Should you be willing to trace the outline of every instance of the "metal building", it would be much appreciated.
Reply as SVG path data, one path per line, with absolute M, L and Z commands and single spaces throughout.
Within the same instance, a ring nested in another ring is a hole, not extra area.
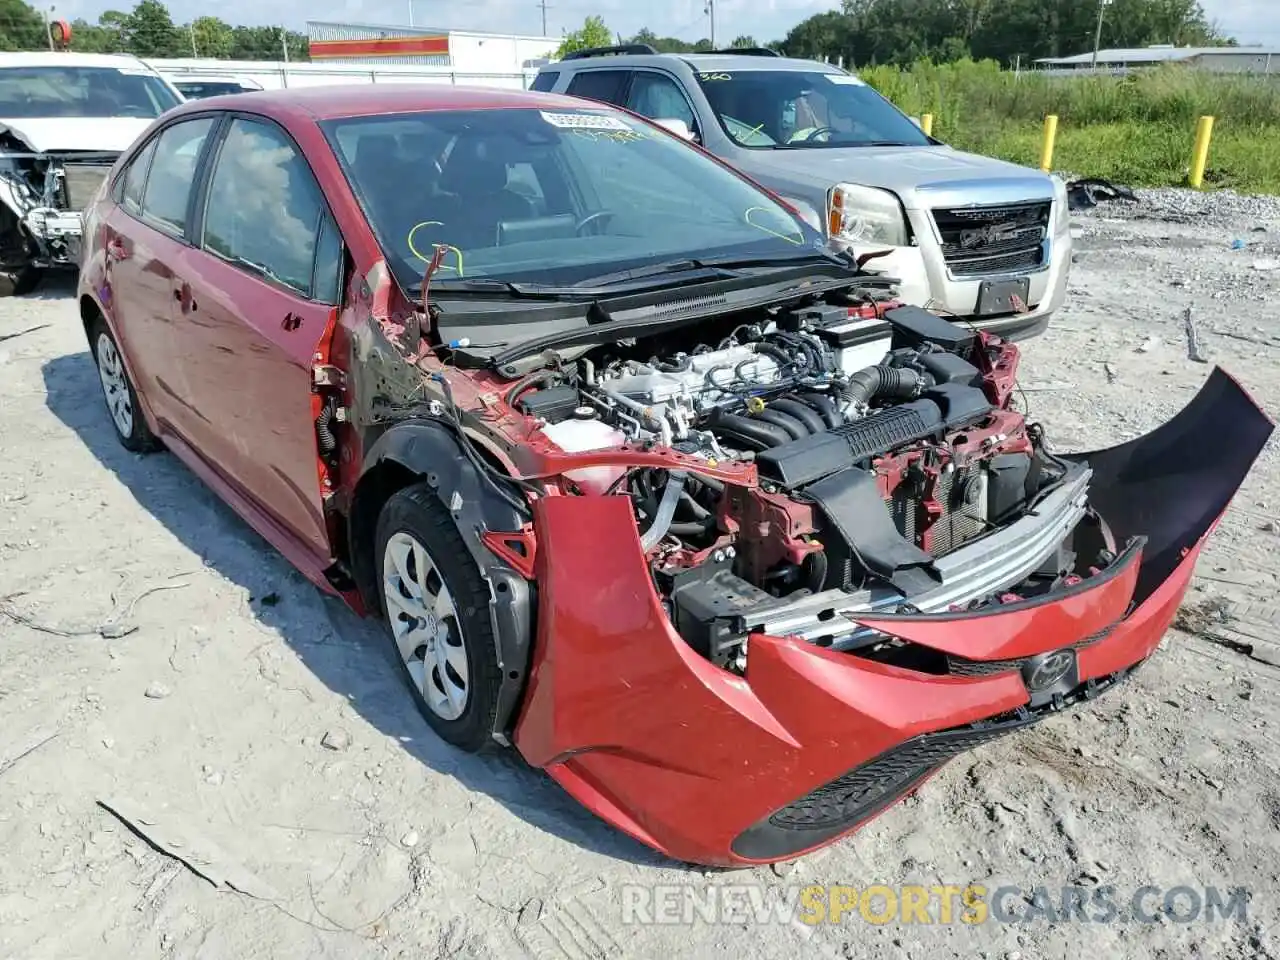
M 1111 72 L 1126 71 L 1170 63 L 1179 63 L 1215 72 L 1230 72 L 1280 75 L 1280 48 L 1255 46 L 1221 47 L 1177 47 L 1169 45 L 1155 45 L 1143 48 L 1100 50 L 1097 55 L 1097 70 Z M 1053 70 L 1088 70 L 1093 66 L 1094 53 L 1089 52 L 1067 57 L 1036 60 L 1038 67 Z
M 450 67 L 457 70 L 487 72 L 516 72 L 538 66 L 553 54 L 561 40 L 554 38 L 384 25 L 311 21 L 307 25 L 310 58 L 317 62 L 382 65 L 391 64 Z

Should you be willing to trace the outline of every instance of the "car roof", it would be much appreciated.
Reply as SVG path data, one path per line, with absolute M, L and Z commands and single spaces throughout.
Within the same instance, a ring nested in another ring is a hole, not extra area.
M 408 84 L 369 84 L 276 89 L 220 96 L 192 102 L 173 111 L 194 112 L 221 109 L 256 112 L 279 119 L 287 116 L 322 120 L 386 114 L 455 110 L 520 109 L 612 109 L 607 104 L 587 103 L 577 98 L 529 91 L 430 83 Z
M 45 51 L 0 53 L 0 67 L 41 67 L 64 66 L 83 67 L 145 69 L 150 73 L 154 71 L 139 59 L 128 55 L 93 54 Z
M 845 72 L 830 64 L 808 59 L 728 53 L 656 53 L 604 54 L 551 62 L 541 67 L 540 72 L 594 68 L 606 69 L 611 67 L 628 66 L 660 65 L 675 60 L 684 62 L 698 72 L 734 71 L 774 71 L 840 73 Z

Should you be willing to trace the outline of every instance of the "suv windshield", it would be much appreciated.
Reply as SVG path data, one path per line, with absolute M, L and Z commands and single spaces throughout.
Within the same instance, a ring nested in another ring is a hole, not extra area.
M 853 75 L 816 71 L 753 70 L 697 73 L 699 84 L 728 136 L 742 147 L 769 149 L 800 147 L 842 147 L 888 145 L 926 146 L 932 142 L 913 122 L 865 82 Z
M 0 118 L 93 118 L 126 117 L 154 119 L 181 102 L 160 78 L 140 68 L 50 66 L 46 67 L 0 67 Z
M 428 112 L 326 121 L 323 126 L 400 283 L 409 290 L 420 285 L 424 268 L 438 246 L 447 247 L 436 281 L 477 278 L 562 285 L 674 259 L 750 258 L 795 258 L 825 244 L 823 237 L 765 193 L 675 137 L 608 108 L 549 111 L 525 108 Z

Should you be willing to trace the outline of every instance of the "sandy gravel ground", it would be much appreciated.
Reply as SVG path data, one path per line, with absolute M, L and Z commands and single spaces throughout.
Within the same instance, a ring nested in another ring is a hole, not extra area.
M 787 869 L 705 874 L 668 863 L 602 825 L 514 757 L 470 759 L 434 741 L 402 690 L 379 632 L 315 591 L 169 455 L 138 459 L 115 443 L 68 284 L 0 306 L 0 597 L 43 630 L 0 616 L 0 957 L 21 960 L 104 958 L 376 958 L 833 957 L 1280 957 L 1280 706 L 1280 588 L 1280 457 L 1273 442 L 1201 564 L 1192 616 L 1122 693 L 964 757 L 857 836 Z M 1182 316 L 1192 306 L 1205 353 L 1237 376 L 1273 414 L 1280 413 L 1280 210 L 1271 204 L 1164 193 L 1082 219 L 1070 304 L 1051 335 L 1028 346 L 1023 377 L 1031 407 L 1065 451 L 1128 439 L 1164 421 L 1190 399 L 1211 368 L 1188 359 Z M 752 884 L 774 896 L 797 884 L 907 884 L 1113 885 L 1122 901 L 1139 886 L 1247 887 L 1252 893 L 1244 920 L 1136 923 L 871 924 L 855 913 L 836 927 L 747 922 L 657 926 L 622 922 L 624 886 Z M 213 883 L 132 835 L 99 802 L 138 811 Z

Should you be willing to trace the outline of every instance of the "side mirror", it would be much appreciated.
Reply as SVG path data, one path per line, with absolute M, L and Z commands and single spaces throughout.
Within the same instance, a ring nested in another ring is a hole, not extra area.
M 687 140 L 697 142 L 697 136 L 690 128 L 686 121 L 681 119 L 667 118 L 655 119 L 654 123 Z

